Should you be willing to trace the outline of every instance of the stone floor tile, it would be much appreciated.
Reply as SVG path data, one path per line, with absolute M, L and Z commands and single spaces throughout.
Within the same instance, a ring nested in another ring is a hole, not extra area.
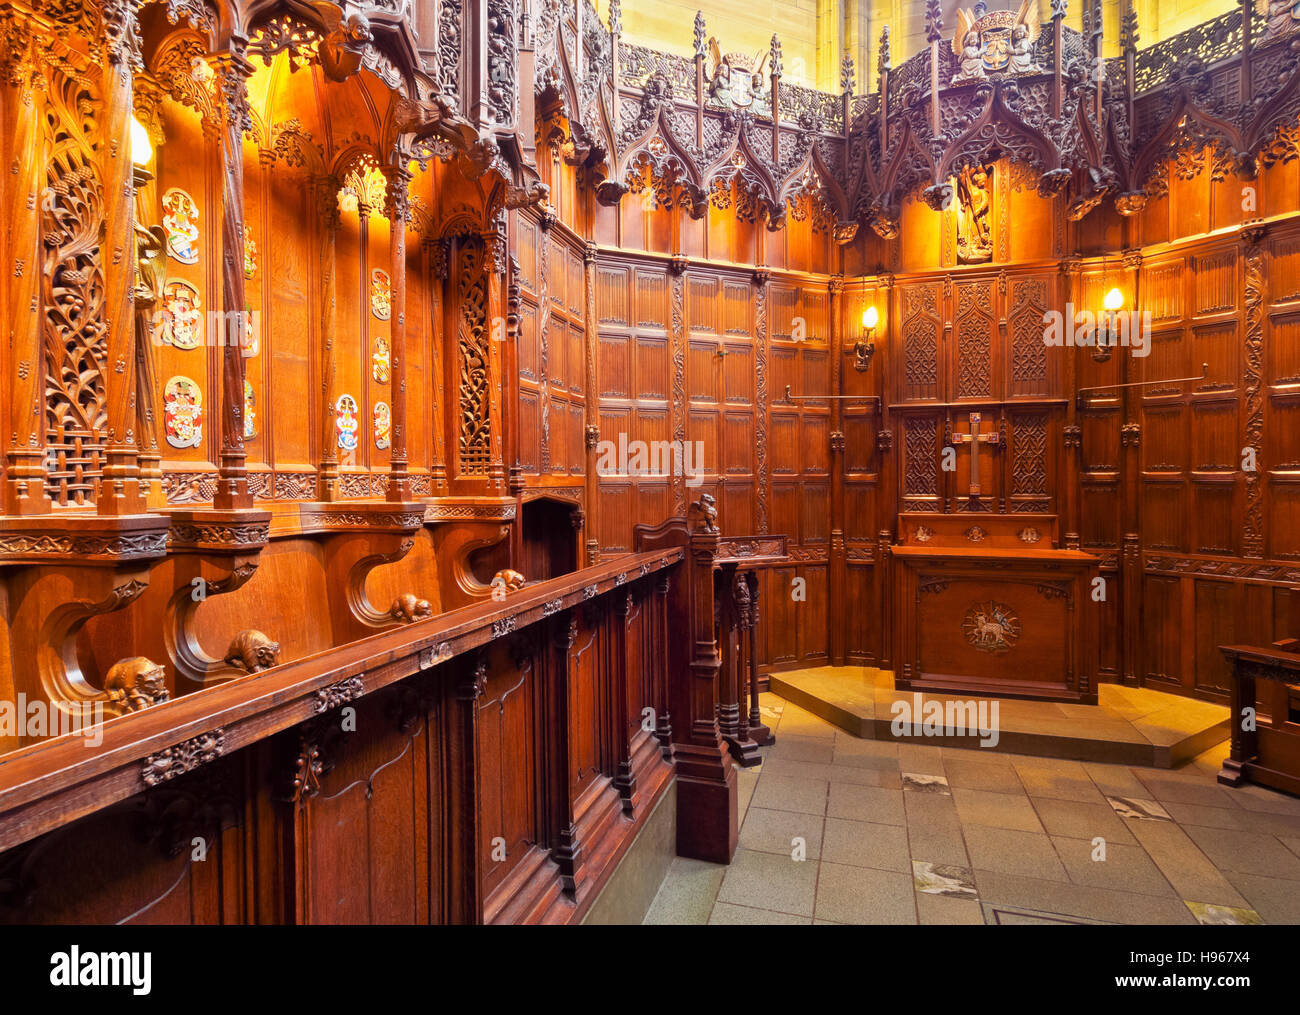
M 1007 829 L 968 825 L 962 830 L 972 866 L 980 869 L 1049 880 L 1067 880 L 1067 874 L 1049 837 L 1045 834 Z
M 727 868 L 716 901 L 802 916 L 812 917 L 817 881 L 818 861 L 796 862 L 789 857 L 737 848 L 731 864 Z
M 902 790 L 837 783 L 831 783 L 827 816 L 885 824 L 906 825 Z
M 821 859 L 825 862 L 905 872 L 912 870 L 907 830 L 904 826 L 873 823 L 832 817 L 826 820 Z
M 824 818 L 819 815 L 752 807 L 747 814 L 740 830 L 738 846 L 742 848 L 791 857 L 796 847 L 793 840 L 797 837 L 804 840 L 805 858 L 809 860 L 819 860 L 823 837 Z
M 987 791 L 953 788 L 953 796 L 963 827 L 977 825 L 1042 833 L 1043 828 L 1028 797 L 1022 794 L 995 793 Z
M 817 889 L 816 917 L 843 923 L 860 924 L 915 924 L 918 918 L 911 874 L 822 862 Z

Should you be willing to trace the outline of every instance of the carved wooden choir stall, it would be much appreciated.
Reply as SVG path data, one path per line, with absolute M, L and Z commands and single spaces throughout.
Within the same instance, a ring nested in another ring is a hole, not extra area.
M 677 55 L 624 39 L 621 1 L 561 0 L 15 0 L 0 7 L 0 205 L 8 271 L 0 290 L 0 445 L 0 922 L 573 922 L 591 916 L 641 831 L 674 825 L 677 854 L 728 863 L 737 843 L 737 775 L 774 737 L 758 696 L 777 670 L 875 666 L 903 689 L 1095 704 L 1106 684 L 1153 688 L 1259 711 L 1258 733 L 1235 733 L 1226 777 L 1300 788 L 1294 665 L 1272 644 L 1300 635 L 1300 22 L 1294 3 L 1226 3 L 1206 23 L 1141 47 L 1133 0 L 1121 0 L 1120 38 L 1107 37 L 1098 0 L 972 7 L 946 26 L 937 0 L 924 3 L 924 43 L 895 64 L 886 27 L 871 72 L 845 55 L 839 91 L 809 89 L 787 75 L 779 37 L 754 58 L 699 16 Z

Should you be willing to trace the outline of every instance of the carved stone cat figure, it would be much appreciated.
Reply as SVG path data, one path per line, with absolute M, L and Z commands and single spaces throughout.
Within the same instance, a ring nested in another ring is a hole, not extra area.
M 255 629 L 248 629 L 238 633 L 231 642 L 225 658 L 225 662 L 248 673 L 253 673 L 268 669 L 279 664 L 280 644 L 272 641 L 263 633 Z
M 431 604 L 427 600 L 421 599 L 412 594 L 408 593 L 399 596 L 394 602 L 389 611 L 394 620 L 404 624 L 408 624 L 432 618 Z
M 144 657 L 136 656 L 119 661 L 109 669 L 105 683 L 105 689 L 110 700 L 118 703 L 128 712 L 135 712 L 169 699 L 169 694 L 165 682 L 165 668 Z

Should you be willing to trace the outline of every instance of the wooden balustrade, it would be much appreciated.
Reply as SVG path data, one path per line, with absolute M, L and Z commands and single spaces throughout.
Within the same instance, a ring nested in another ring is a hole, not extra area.
M 1287 639 L 1266 647 L 1233 645 L 1220 648 L 1232 668 L 1230 696 L 1230 753 L 1217 777 L 1220 783 L 1234 787 L 1247 780 L 1292 793 L 1300 793 L 1300 639 Z
M 639 552 L 483 602 L 190 693 L 105 722 L 90 731 L 37 742 L 0 757 L 0 922 L 570 922 L 581 918 L 675 778 L 679 854 L 728 862 L 737 842 L 736 776 L 716 719 L 721 661 L 717 639 L 736 641 L 729 618 L 714 631 L 716 534 L 677 520 L 639 534 Z

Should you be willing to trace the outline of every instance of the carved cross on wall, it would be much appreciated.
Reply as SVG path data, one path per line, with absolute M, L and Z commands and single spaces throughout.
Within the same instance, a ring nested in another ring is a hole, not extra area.
M 988 433 L 980 433 L 981 413 L 973 412 L 969 415 L 971 431 L 967 434 L 953 434 L 950 441 L 951 445 L 969 444 L 971 449 L 969 494 L 973 497 L 978 497 L 981 493 L 979 466 L 979 445 L 983 443 L 998 445 L 1001 439 L 999 432 L 995 430 Z

